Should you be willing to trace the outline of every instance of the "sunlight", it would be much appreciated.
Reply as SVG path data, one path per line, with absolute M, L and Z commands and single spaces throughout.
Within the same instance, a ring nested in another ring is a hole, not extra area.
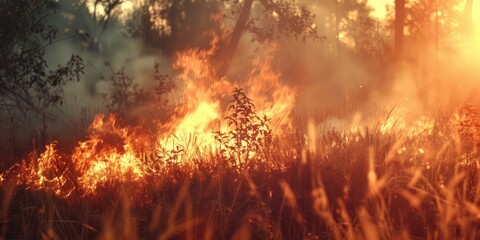
M 477 51 L 480 51 L 479 43 L 480 39 L 480 2 L 478 1 L 473 1 L 472 16 L 472 21 L 474 25 L 474 30 L 476 38 L 477 48 L 478 48 Z
M 387 6 L 393 6 L 394 2 L 394 0 L 368 0 L 368 4 L 373 8 L 371 14 L 374 17 L 380 20 L 384 20 L 386 18 L 387 14 Z

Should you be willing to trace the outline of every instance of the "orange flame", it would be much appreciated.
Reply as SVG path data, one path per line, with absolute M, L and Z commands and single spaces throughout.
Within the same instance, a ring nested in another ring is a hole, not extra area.
M 72 162 L 74 163 L 75 169 L 80 175 L 78 178 L 79 187 L 87 194 L 95 192 L 98 186 L 104 185 L 110 182 L 126 183 L 129 182 L 140 182 L 146 173 L 146 168 L 139 156 L 141 152 L 147 150 L 149 141 L 145 134 L 140 131 L 141 128 L 137 126 L 132 128 L 118 127 L 115 116 L 113 115 L 106 116 L 102 115 L 97 115 L 92 123 L 88 139 L 79 143 L 72 155 Z
M 0 176 L 3 183 L 6 175 L 13 174 L 18 185 L 26 185 L 29 189 L 50 191 L 63 198 L 69 198 L 74 192 L 84 196 L 94 196 L 101 194 L 101 190 L 121 186 L 135 186 L 141 188 L 148 183 L 148 179 L 160 177 L 167 172 L 168 154 L 174 154 L 178 163 L 191 164 L 190 160 L 215 151 L 218 144 L 213 131 L 228 131 L 228 127 L 219 124 L 225 117 L 227 97 L 236 86 L 226 78 L 217 79 L 210 61 L 216 50 L 215 43 L 219 38 L 215 38 L 210 50 L 191 49 L 179 54 L 173 68 L 181 71 L 178 77 L 183 83 L 182 92 L 182 99 L 170 121 L 158 127 L 161 131 L 152 133 L 140 124 L 135 126 L 122 126 L 115 115 L 96 115 L 85 140 L 79 142 L 71 154 L 58 153 L 57 142 L 52 142 L 38 158 L 33 152 L 28 159 L 13 167 L 8 174 Z M 255 60 L 251 71 L 243 81 L 238 81 L 238 85 L 244 85 L 247 93 L 257 105 L 256 110 L 271 118 L 273 126 L 278 129 L 290 125 L 289 115 L 295 101 L 296 94 L 295 90 L 281 83 L 280 74 L 273 70 L 272 57 Z
M 34 158 L 34 153 L 30 154 L 31 162 L 22 161 L 20 165 L 16 165 L 18 173 L 18 178 L 16 180 L 17 184 L 25 184 L 27 189 L 31 189 L 35 190 L 40 189 L 44 189 L 52 192 L 59 197 L 68 197 L 72 192 L 72 186 L 70 181 L 67 177 L 68 165 L 65 157 L 57 152 L 56 147 L 57 143 L 55 141 L 45 147 L 45 151 L 38 158 Z

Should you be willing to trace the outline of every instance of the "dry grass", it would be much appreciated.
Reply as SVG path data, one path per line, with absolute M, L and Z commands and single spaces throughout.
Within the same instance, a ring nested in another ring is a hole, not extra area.
M 407 136 L 399 130 L 383 133 L 378 129 L 366 129 L 359 132 L 339 132 L 334 130 L 321 134 L 307 134 L 311 143 L 307 144 L 302 130 L 274 138 L 270 145 L 262 148 L 262 158 L 253 167 L 239 169 L 225 163 L 225 156 L 213 153 L 196 161 L 195 167 L 183 168 L 175 164 L 169 165 L 169 175 L 159 179 L 148 180 L 147 187 L 136 192 L 136 186 L 105 187 L 96 198 L 77 198 L 67 201 L 56 198 L 54 194 L 47 192 L 31 192 L 4 182 L 2 192 L 2 204 L 0 209 L 1 235 L 4 239 L 182 239 L 409 239 L 477 239 L 480 235 L 480 183 L 478 179 L 479 166 L 475 138 L 467 136 L 459 125 L 437 121 L 432 131 Z M 463 119 L 476 123 L 474 118 L 467 112 Z

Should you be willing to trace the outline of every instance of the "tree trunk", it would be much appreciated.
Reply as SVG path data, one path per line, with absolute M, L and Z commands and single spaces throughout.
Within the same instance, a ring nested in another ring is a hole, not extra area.
M 224 48 L 219 51 L 217 58 L 219 65 L 216 72 L 217 77 L 222 77 L 226 75 L 230 66 L 232 60 L 234 56 L 239 43 L 241 37 L 244 31 L 247 24 L 253 3 L 254 0 L 245 0 L 237 21 L 235 26 L 230 37 L 228 44 L 226 44 Z
M 166 39 L 166 44 L 165 53 L 169 56 L 174 56 L 178 50 L 178 46 L 177 41 L 182 41 L 182 39 L 178 39 L 178 25 L 180 12 L 182 7 L 180 2 L 178 1 L 172 1 L 170 9 L 167 14 L 168 21 L 170 25 L 170 30 L 168 34 L 162 27 L 162 34 L 164 34 L 164 39 Z
M 405 15 L 405 0 L 395 0 L 395 24 L 394 22 L 395 28 L 395 43 L 394 41 L 395 49 L 395 57 L 397 62 L 401 62 L 403 60 L 404 50 L 404 27 L 405 21 L 404 23 Z

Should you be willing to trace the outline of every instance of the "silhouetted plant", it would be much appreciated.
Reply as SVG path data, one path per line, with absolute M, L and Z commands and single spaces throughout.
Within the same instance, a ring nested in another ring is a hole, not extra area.
M 108 100 L 107 107 L 108 110 L 119 114 L 123 116 L 127 113 L 128 109 L 136 102 L 136 96 L 141 95 L 141 91 L 137 83 L 134 83 L 134 79 L 129 76 L 125 73 L 125 67 L 122 67 L 119 71 L 112 75 L 110 79 L 111 83 L 111 90 L 108 96 Z
M 49 16 L 56 13 L 59 9 L 59 1 L 49 0 L 6 0 L 0 2 L 0 34 L 1 38 L 0 51 L 0 99 L 2 106 L 10 108 L 15 107 L 19 109 L 24 113 L 31 112 L 43 114 L 47 108 L 62 103 L 63 85 L 68 81 L 75 80 L 79 81 L 80 77 L 83 73 L 84 67 L 82 59 L 76 55 L 72 55 L 66 65 L 53 69 L 49 68 L 45 56 L 46 48 L 52 44 L 56 37 L 57 29 L 47 21 Z
M 228 125 L 228 127 L 233 129 L 228 132 L 223 132 L 219 131 L 215 132 L 216 140 L 220 143 L 221 147 L 220 151 L 222 155 L 228 159 L 230 163 L 238 167 L 242 168 L 244 167 L 251 168 L 252 161 L 259 152 L 261 147 L 266 141 L 270 141 L 271 137 L 271 131 L 269 125 L 270 120 L 266 116 L 260 117 L 257 115 L 255 107 L 251 99 L 246 96 L 242 88 L 236 88 L 233 92 L 233 100 L 231 100 L 228 109 L 230 113 L 226 118 Z
M 175 87 L 175 85 L 171 76 L 167 74 L 162 74 L 160 71 L 160 67 L 158 63 L 159 62 L 155 62 L 154 67 L 154 80 L 155 80 L 157 84 L 153 89 L 153 96 L 155 103 L 164 106 L 168 104 L 169 103 L 167 98 L 166 97 L 167 94 L 172 92 Z
M 129 76 L 125 72 L 125 67 L 123 67 L 118 71 L 112 75 L 110 79 L 111 85 L 110 93 L 105 96 L 107 101 L 106 107 L 110 111 L 120 115 L 121 117 L 125 117 L 127 113 L 131 111 L 133 107 L 145 106 L 158 110 L 165 107 L 168 103 L 166 96 L 169 93 L 174 89 L 173 81 L 170 75 L 166 74 L 161 74 L 159 64 L 155 61 L 154 68 L 154 72 L 153 77 L 157 84 L 150 90 L 140 87 L 138 83 L 135 82 L 135 79 Z

